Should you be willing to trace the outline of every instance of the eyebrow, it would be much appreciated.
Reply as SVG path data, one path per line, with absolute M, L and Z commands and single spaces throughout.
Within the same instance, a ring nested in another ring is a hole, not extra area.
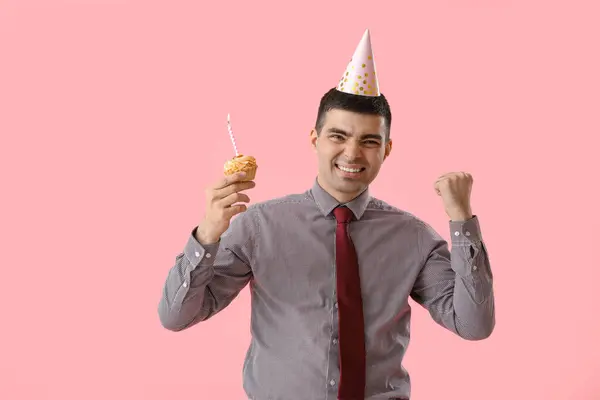
M 372 139 L 383 140 L 383 136 L 380 134 L 376 134 L 368 133 L 370 134 L 366 134 L 360 135 L 360 138 L 364 140 L 365 139 Z M 330 128 L 326 131 L 329 133 L 334 133 L 342 135 L 347 137 L 352 136 L 352 135 L 345 131 L 341 129 L 332 127 L 334 128 Z

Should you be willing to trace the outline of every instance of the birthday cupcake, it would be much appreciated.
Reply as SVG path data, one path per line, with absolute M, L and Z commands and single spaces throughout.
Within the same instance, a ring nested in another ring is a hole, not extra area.
M 231 175 L 240 172 L 245 172 L 246 175 L 243 181 L 250 181 L 255 179 L 257 167 L 256 159 L 251 156 L 247 156 L 240 154 L 232 159 L 227 161 L 224 166 L 224 171 L 225 175 Z

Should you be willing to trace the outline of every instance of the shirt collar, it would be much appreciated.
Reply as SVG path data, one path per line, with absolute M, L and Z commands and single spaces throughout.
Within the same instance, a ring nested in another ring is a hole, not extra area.
M 314 199 L 324 216 L 329 216 L 335 208 L 341 205 L 347 206 L 353 213 L 357 220 L 361 218 L 367 206 L 370 201 L 370 197 L 368 187 L 358 196 L 349 202 L 344 204 L 339 202 L 324 189 L 319 184 L 317 179 L 315 179 L 311 192 Z

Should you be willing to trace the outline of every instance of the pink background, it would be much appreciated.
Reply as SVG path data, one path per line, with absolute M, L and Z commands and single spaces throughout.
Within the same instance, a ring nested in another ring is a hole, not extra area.
M 447 217 L 431 185 L 440 173 L 467 169 L 474 175 L 473 210 L 479 215 L 493 265 L 497 302 L 497 329 L 488 341 L 465 342 L 434 324 L 422 308 L 415 306 L 412 341 L 404 364 L 412 375 L 414 400 L 600 399 L 600 358 L 598 214 L 600 72 L 598 6 L 596 1 L 403 1 L 394 6 L 361 1 L 317 1 L 298 3 L 109 0 L 0 0 L 0 211 L 1 285 L 0 400 L 243 399 L 241 367 L 249 339 L 249 297 L 247 288 L 229 308 L 209 322 L 178 334 L 161 328 L 156 309 L 166 274 L 203 211 L 203 189 L 220 175 L 223 162 L 233 154 L 224 122 L 229 111 L 240 151 L 256 156 L 260 164 L 256 188 L 249 194 L 254 202 L 307 189 L 314 179 L 316 161 L 308 140 L 321 94 L 335 86 L 365 29 L 370 27 L 381 88 L 392 104 L 394 150 L 373 187 L 374 194 L 425 219 L 449 240 Z

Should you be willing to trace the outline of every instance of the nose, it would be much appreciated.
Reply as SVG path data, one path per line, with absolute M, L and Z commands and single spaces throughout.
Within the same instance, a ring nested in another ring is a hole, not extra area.
M 354 140 L 350 140 L 346 142 L 346 145 L 344 150 L 344 154 L 348 160 L 354 160 L 360 158 L 360 150 L 361 152 L 360 145 Z

